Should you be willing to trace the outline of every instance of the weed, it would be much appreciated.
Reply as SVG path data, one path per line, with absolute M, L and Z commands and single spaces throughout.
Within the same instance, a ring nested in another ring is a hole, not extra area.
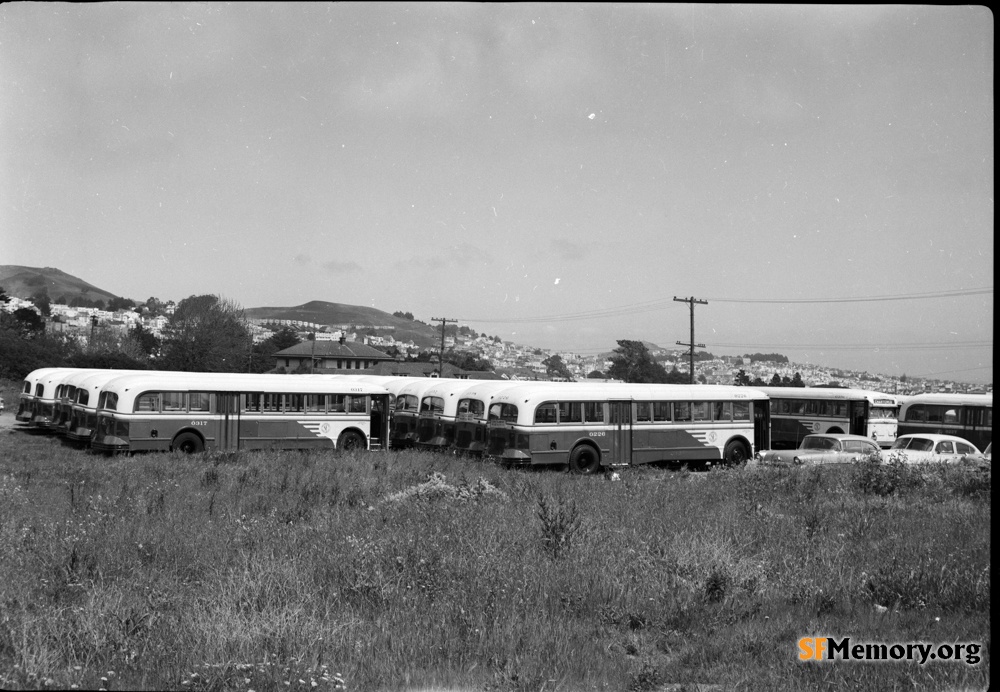
M 558 559 L 563 556 L 571 549 L 574 539 L 580 530 L 581 518 L 577 510 L 576 502 L 562 497 L 554 498 L 539 495 L 537 502 L 537 510 L 536 515 L 540 522 L 540 528 L 542 543 L 545 552 L 553 558 Z

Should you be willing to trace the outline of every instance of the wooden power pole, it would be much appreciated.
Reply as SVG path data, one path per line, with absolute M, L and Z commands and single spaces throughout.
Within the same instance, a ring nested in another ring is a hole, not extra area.
M 443 359 L 445 344 L 445 331 L 446 323 L 450 322 L 453 323 L 457 323 L 457 319 L 441 318 L 432 318 L 432 321 L 441 321 L 441 343 L 439 361 L 439 377 L 443 377 Z
M 695 379 L 694 352 L 695 346 L 704 348 L 706 344 L 695 344 L 694 313 L 694 304 L 707 304 L 706 300 L 697 299 L 693 297 L 685 298 L 674 297 L 673 300 L 679 302 L 685 302 L 689 303 L 690 309 L 690 343 L 676 342 L 677 344 L 690 347 L 690 383 L 694 385 Z

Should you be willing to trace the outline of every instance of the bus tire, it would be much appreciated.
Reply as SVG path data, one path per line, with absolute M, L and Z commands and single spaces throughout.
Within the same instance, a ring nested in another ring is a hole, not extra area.
M 724 460 L 729 465 L 736 466 L 745 464 L 749 459 L 750 456 L 749 451 L 744 443 L 737 440 L 733 440 L 726 445 L 724 452 Z
M 172 450 L 181 452 L 185 454 L 194 454 L 204 452 L 204 443 L 201 437 L 194 433 L 187 432 L 179 435 L 173 440 L 172 446 Z
M 350 451 L 364 449 L 365 446 L 363 437 L 358 432 L 352 431 L 344 431 L 338 439 L 337 445 L 338 449 L 345 451 Z
M 587 475 L 597 472 L 600 468 L 600 455 L 598 451 L 589 445 L 581 444 L 576 447 L 571 453 L 569 459 L 569 470 L 573 473 Z

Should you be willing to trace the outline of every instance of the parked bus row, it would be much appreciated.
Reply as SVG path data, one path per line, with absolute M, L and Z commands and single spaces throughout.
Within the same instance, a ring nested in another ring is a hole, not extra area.
M 33 372 L 24 382 L 16 419 L 35 428 L 64 434 L 66 439 L 103 452 L 342 448 L 384 449 L 412 447 L 496 459 L 513 465 L 566 463 L 575 471 L 587 473 L 603 467 L 664 461 L 741 463 L 763 449 L 796 447 L 805 435 L 816 433 L 861 434 L 888 448 L 897 436 L 897 418 L 906 419 L 908 410 L 952 435 L 991 438 L 992 396 L 931 404 L 913 396 L 900 414 L 901 398 L 865 390 L 695 385 L 523 382 L 350 375 L 261 375 L 49 368 Z

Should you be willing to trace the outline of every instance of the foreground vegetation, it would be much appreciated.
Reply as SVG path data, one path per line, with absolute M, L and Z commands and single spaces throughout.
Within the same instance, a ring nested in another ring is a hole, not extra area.
M 5 688 L 73 688 L 225 690 L 351 689 L 576 690 L 654 690 L 698 683 L 743 689 L 984 689 L 989 685 L 991 473 L 971 468 L 742 469 L 696 473 L 648 468 L 622 470 L 618 479 L 572 476 L 558 470 L 522 471 L 421 453 L 164 455 L 106 458 L 67 448 L 57 439 L 3 429 L 0 441 L 0 683 Z M 800 636 L 850 635 L 860 641 L 981 642 L 981 663 L 801 663 L 797 658 Z

